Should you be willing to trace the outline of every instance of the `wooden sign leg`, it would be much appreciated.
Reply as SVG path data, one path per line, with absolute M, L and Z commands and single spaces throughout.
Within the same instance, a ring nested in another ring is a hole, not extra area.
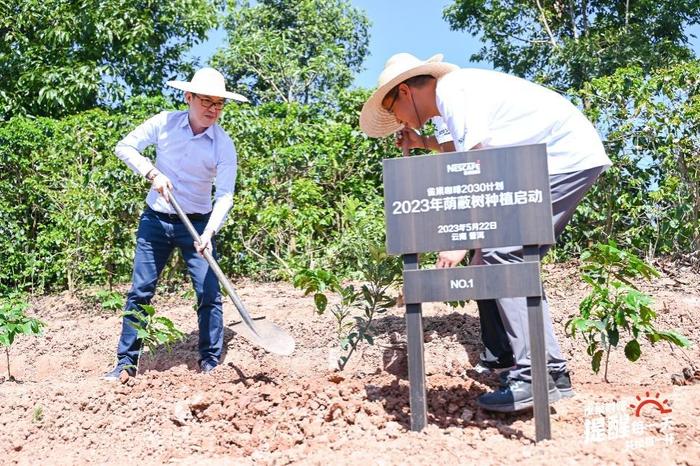
M 421 303 L 406 305 L 407 352 L 409 383 L 409 397 L 411 416 L 411 431 L 421 431 L 427 423 L 426 389 L 425 374 L 422 310 Z M 404 270 L 418 270 L 418 256 L 413 254 L 403 256 Z
M 548 392 L 548 373 L 547 366 L 542 304 L 541 296 L 527 298 L 529 332 L 531 353 L 530 352 L 533 396 L 534 408 L 533 406 L 536 431 L 536 441 L 551 439 L 551 431 Z M 537 247 L 530 246 L 524 249 L 524 261 L 539 261 L 539 252 Z
M 534 415 L 536 430 L 536 441 L 547 439 L 551 439 L 551 432 L 549 411 L 548 388 L 548 372 L 546 362 L 546 358 L 542 304 L 540 296 L 535 298 L 527 298 L 529 331 L 530 335 L 531 357 L 531 370 L 534 407 Z

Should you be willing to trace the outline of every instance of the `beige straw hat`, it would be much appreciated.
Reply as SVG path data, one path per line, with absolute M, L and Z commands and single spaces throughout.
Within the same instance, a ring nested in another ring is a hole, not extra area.
M 227 98 L 241 102 L 248 102 L 247 98 L 239 94 L 232 92 L 226 90 L 224 76 L 218 71 L 212 68 L 202 68 L 195 73 L 190 82 L 184 81 L 168 81 L 166 85 L 185 91 L 203 95 Z
M 431 75 L 438 79 L 452 71 L 459 69 L 459 67 L 450 63 L 442 62 L 443 54 L 438 54 L 424 61 L 422 61 L 409 53 L 398 53 L 388 59 L 379 77 L 377 89 L 364 105 L 360 117 L 360 127 L 369 137 L 384 137 L 399 130 L 401 126 L 393 115 L 381 106 L 382 101 L 388 92 L 397 85 L 412 77 L 422 75 Z

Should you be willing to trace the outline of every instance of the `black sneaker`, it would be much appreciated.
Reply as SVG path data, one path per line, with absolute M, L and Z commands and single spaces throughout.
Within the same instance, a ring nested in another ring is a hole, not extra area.
M 554 381 L 557 388 L 560 393 L 562 398 L 572 398 L 575 394 L 572 388 L 570 374 L 568 371 L 565 370 L 560 372 L 554 373 L 555 372 L 550 373 Z
M 136 376 L 136 371 L 135 367 L 127 367 L 119 364 L 110 371 L 104 374 L 102 377 L 103 380 L 112 381 L 119 379 L 122 371 L 126 371 L 130 378 Z
M 482 395 L 477 398 L 477 404 L 483 409 L 491 411 L 504 412 L 514 412 L 532 408 L 533 404 L 532 384 L 527 381 L 508 379 L 506 385 L 501 387 L 497 390 Z M 549 404 L 559 400 L 561 396 L 551 376 L 548 378 Z
M 200 360 L 199 363 L 200 371 L 205 374 L 209 374 L 210 373 L 216 368 L 218 364 L 216 362 L 209 360 Z

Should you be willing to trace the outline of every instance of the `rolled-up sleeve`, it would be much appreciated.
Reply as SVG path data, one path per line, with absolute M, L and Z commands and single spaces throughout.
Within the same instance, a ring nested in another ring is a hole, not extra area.
M 163 112 L 147 120 L 132 131 L 125 137 L 117 143 L 115 151 L 117 157 L 123 161 L 136 173 L 145 177 L 154 167 L 152 161 L 142 155 L 143 150 L 149 146 L 157 143 L 160 128 L 164 125 L 167 117 L 167 112 Z
M 217 152 L 217 163 L 215 183 L 215 197 L 211 215 L 207 227 L 217 233 L 225 221 L 228 213 L 233 204 L 233 198 L 237 173 L 237 156 L 235 147 L 231 139 L 225 136 L 220 142 Z

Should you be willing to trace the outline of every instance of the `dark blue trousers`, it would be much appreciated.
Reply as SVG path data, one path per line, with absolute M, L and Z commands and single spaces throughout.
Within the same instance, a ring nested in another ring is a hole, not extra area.
M 158 279 L 171 254 L 175 247 L 179 248 L 185 262 L 197 296 L 197 309 L 199 329 L 199 349 L 200 359 L 218 363 L 221 355 L 223 343 L 223 320 L 221 296 L 218 282 L 215 275 L 204 258 L 194 248 L 193 241 L 185 226 L 178 219 L 146 209 L 141 216 L 137 233 L 137 240 L 131 289 L 127 296 L 125 310 L 141 310 L 137 305 L 150 303 L 155 291 Z M 122 330 L 117 352 L 119 365 L 136 364 L 142 341 L 136 337 L 136 330 L 128 323 L 137 321 L 133 316 L 124 316 L 122 324 Z M 206 226 L 208 219 L 208 215 L 191 221 L 194 227 L 201 234 Z M 213 256 L 216 257 L 215 243 L 212 239 Z

